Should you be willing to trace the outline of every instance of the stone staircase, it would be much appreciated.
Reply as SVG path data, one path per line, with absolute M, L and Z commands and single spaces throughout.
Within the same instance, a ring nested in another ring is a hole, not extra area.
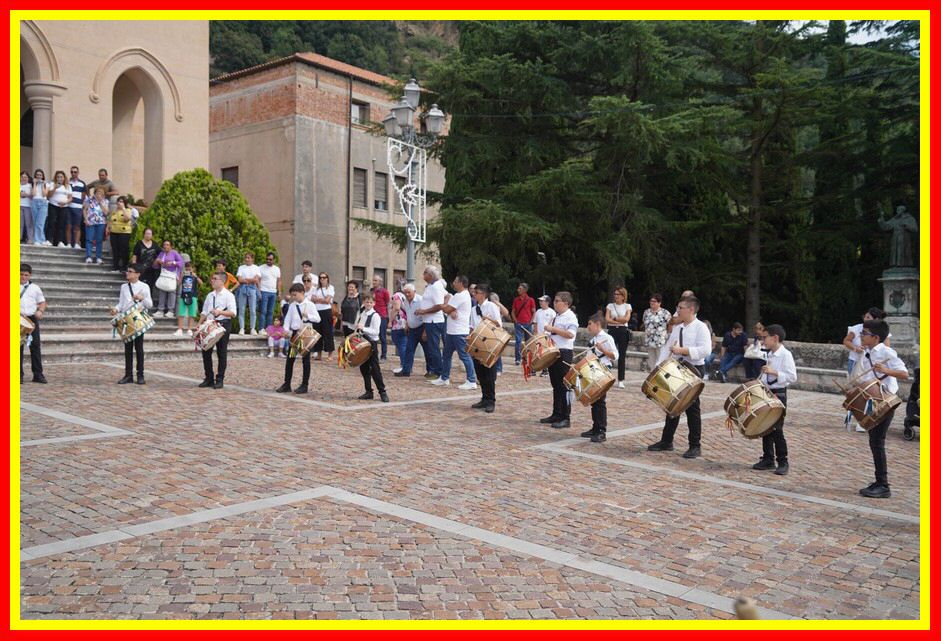
M 116 305 L 122 283 L 126 282 L 124 273 L 112 273 L 110 247 L 104 252 L 102 265 L 86 264 L 84 250 L 26 245 L 20 245 L 20 260 L 30 264 L 33 270 L 33 281 L 42 288 L 48 306 L 41 322 L 43 361 L 49 363 L 113 360 L 123 362 L 124 346 L 121 340 L 112 336 L 109 307 Z M 157 318 L 155 326 L 146 333 L 146 359 L 197 358 L 191 338 L 173 336 L 177 326 L 177 319 Z M 259 356 L 266 351 L 266 339 L 259 336 L 231 336 L 229 351 Z

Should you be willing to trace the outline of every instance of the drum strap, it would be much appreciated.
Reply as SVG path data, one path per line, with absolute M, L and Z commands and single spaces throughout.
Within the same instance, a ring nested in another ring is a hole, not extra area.
M 20 299 L 22 299 L 25 293 L 28 289 L 31 284 L 32 284 L 30 280 L 22 287 L 20 295 Z

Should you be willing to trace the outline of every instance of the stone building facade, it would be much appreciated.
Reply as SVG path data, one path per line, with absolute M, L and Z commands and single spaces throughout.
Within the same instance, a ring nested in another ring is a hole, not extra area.
M 119 190 L 151 201 L 163 180 L 182 170 L 209 165 L 208 116 L 209 24 L 205 21 L 20 21 L 20 161 L 22 170 L 43 169 L 48 179 L 60 168 L 68 174 L 69 165 L 78 165 L 86 182 L 96 179 L 98 168 L 105 167 Z
M 404 276 L 406 257 L 392 245 L 355 225 L 353 218 L 365 218 L 393 223 L 403 222 L 393 185 L 395 179 L 387 166 L 386 137 L 370 131 L 370 124 L 381 121 L 395 103 L 390 92 L 394 79 L 312 53 L 302 53 L 215 78 L 210 82 L 209 117 L 210 172 L 235 183 L 271 234 L 285 279 L 299 272 L 302 260 L 311 259 L 315 270 L 327 271 L 340 294 L 345 279 L 369 279 L 378 272 L 390 288 L 396 277 Z M 444 171 L 436 162 L 428 163 L 428 190 L 443 191 Z

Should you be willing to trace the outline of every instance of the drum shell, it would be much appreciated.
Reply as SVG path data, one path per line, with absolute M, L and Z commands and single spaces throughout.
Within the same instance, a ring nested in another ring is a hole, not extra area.
M 118 333 L 122 338 L 123 342 L 127 343 L 134 340 L 145 333 L 154 326 L 155 322 L 148 312 L 138 303 L 134 303 L 126 312 L 117 314 L 111 320 L 112 326 L 116 328 Z
M 843 403 L 843 408 L 851 412 L 853 416 L 861 427 L 868 431 L 877 426 L 889 412 L 893 410 L 901 404 L 901 399 L 894 394 L 884 391 L 879 380 L 872 379 L 853 386 L 846 391 L 846 397 Z M 867 403 L 871 398 L 873 402 L 873 414 L 867 414 L 865 410 Z
M 642 392 L 661 407 L 669 417 L 678 417 L 697 399 L 704 387 L 704 383 L 696 371 L 689 366 L 673 358 L 668 358 L 657 365 L 649 374 L 642 385 Z
M 194 335 L 194 341 L 199 349 L 203 351 L 207 351 L 213 348 L 216 343 L 225 335 L 226 331 L 224 327 L 215 320 L 207 318 L 198 327 Z
M 562 379 L 567 388 L 573 390 L 580 403 L 587 407 L 600 400 L 615 383 L 616 377 L 594 354 L 588 353 L 576 363 L 571 365 L 569 370 Z M 579 378 L 581 382 L 580 389 L 578 384 Z
M 482 319 L 469 335 L 466 342 L 468 354 L 487 368 L 493 367 L 502 354 L 512 336 L 502 328 L 494 323 L 489 319 Z
M 350 348 L 347 361 L 352 366 L 360 366 L 370 358 L 372 351 L 372 345 L 367 339 L 357 336 L 350 336 L 349 339 Z
M 302 356 L 306 355 L 317 343 L 322 336 L 309 324 L 305 324 L 291 340 L 291 348 L 298 354 Z
M 775 425 L 785 412 L 785 406 L 770 389 L 757 380 L 751 380 L 737 386 L 727 398 L 724 405 L 725 412 L 737 427 L 742 435 L 750 439 L 760 438 L 772 432 Z
M 541 334 L 532 337 L 524 343 L 522 350 L 522 354 L 525 359 L 530 354 L 532 355 L 531 366 L 533 371 L 540 371 L 549 367 L 561 356 L 559 348 L 552 342 L 550 337 L 546 334 Z
M 21 341 L 21 345 L 25 344 L 28 339 L 29 335 L 33 332 L 35 328 L 35 324 L 28 318 L 21 315 L 20 320 L 20 324 L 21 332 L 20 337 Z

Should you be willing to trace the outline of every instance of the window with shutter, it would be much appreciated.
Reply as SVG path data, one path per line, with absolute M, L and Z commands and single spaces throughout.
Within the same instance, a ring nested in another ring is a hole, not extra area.
M 374 178 L 374 208 L 378 211 L 388 211 L 388 176 L 386 173 L 376 172 Z
M 354 168 L 353 183 L 353 207 L 367 208 L 367 194 L 366 190 L 367 170 L 359 168 Z

